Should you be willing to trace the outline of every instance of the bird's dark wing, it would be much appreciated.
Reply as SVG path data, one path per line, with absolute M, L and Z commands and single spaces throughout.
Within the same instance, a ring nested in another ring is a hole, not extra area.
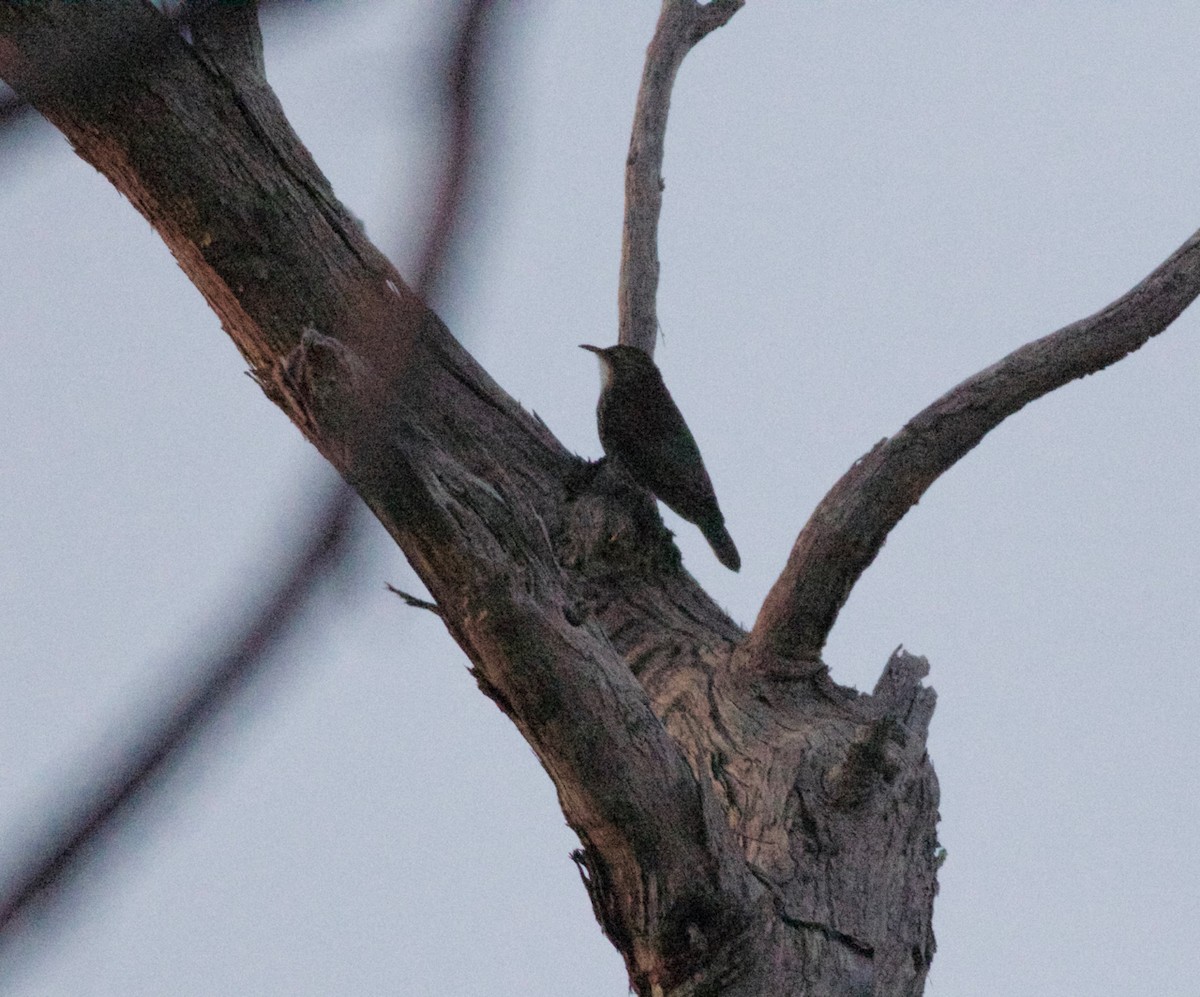
M 653 370 L 629 383 L 611 388 L 598 411 L 599 432 L 605 452 L 623 462 L 635 479 L 681 516 L 694 523 L 720 516 L 714 491 L 695 440 L 657 371 Z M 623 391 L 636 392 L 636 397 L 618 397 Z

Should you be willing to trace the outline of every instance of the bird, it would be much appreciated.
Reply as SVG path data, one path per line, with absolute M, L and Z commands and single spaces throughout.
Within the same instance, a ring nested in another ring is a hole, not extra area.
M 600 362 L 602 386 L 597 408 L 598 433 L 606 456 L 626 468 L 634 480 L 686 520 L 699 527 L 721 564 L 735 572 L 740 569 L 741 558 L 724 522 L 709 475 L 694 438 L 652 358 L 642 349 L 622 344 L 604 348 L 581 343 L 581 348 L 594 353 Z

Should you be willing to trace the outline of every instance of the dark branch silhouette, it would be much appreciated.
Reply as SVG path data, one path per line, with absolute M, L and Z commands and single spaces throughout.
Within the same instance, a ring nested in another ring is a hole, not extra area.
M 352 515 L 358 496 L 339 483 L 317 518 L 306 544 L 295 554 L 275 590 L 227 640 L 226 647 L 201 665 L 188 661 L 178 669 L 199 676 L 195 686 L 121 751 L 107 776 L 93 782 L 85 797 L 61 817 L 42 820 L 51 829 L 6 879 L 0 899 L 0 946 L 18 923 L 18 918 L 36 902 L 46 901 L 109 834 L 119 829 L 119 820 L 159 785 L 158 781 L 251 681 L 257 678 L 291 634 L 303 613 L 320 591 L 319 583 L 333 574 L 343 562 L 352 537 Z

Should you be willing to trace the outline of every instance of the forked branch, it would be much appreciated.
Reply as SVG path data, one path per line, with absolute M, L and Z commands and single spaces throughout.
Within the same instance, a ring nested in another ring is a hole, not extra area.
M 751 662 L 767 660 L 772 654 L 795 660 L 817 659 L 840 610 L 857 579 L 875 558 L 891 530 L 940 475 L 980 442 L 989 431 L 1030 402 L 1075 379 L 1094 373 L 1120 360 L 1166 328 L 1200 293 L 1200 235 L 1198 231 L 1136 287 L 1101 311 L 1024 346 L 951 390 L 917 415 L 894 436 L 882 441 L 851 467 L 822 500 L 799 535 L 784 570 L 765 600 L 750 637 Z

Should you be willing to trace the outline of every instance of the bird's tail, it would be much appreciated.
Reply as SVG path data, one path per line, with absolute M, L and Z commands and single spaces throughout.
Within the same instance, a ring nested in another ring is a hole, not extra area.
M 721 564 L 730 570 L 736 572 L 740 570 L 741 562 L 740 556 L 732 538 L 725 527 L 723 517 L 717 516 L 698 524 L 702 532 Z

